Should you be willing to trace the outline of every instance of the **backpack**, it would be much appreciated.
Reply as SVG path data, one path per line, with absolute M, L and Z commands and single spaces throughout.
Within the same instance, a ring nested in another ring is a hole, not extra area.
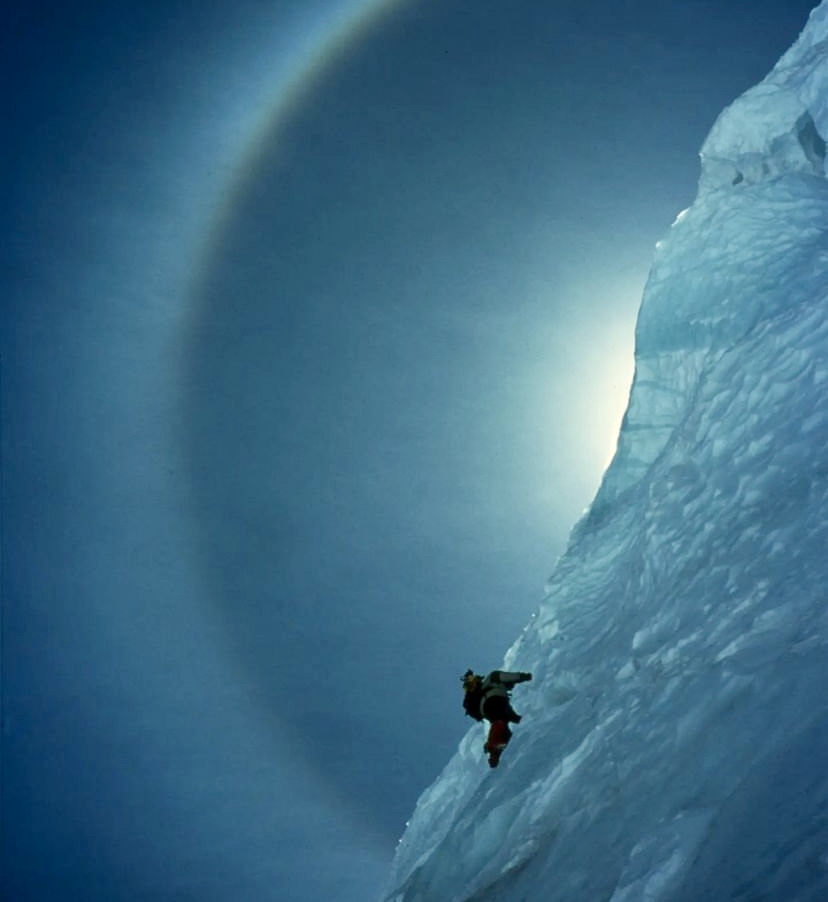
M 481 704 L 483 697 L 483 692 L 482 681 L 477 681 L 475 687 L 464 692 L 463 706 L 466 714 L 476 720 L 481 721 L 484 719 L 481 713 Z

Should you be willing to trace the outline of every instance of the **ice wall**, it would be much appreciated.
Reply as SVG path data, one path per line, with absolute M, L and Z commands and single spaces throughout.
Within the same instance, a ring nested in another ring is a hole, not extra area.
M 619 454 L 607 474 L 598 506 L 641 478 L 665 446 L 691 402 L 709 353 L 730 346 L 760 321 L 809 298 L 818 272 L 808 274 L 809 256 L 820 253 L 819 236 L 825 216 L 821 193 L 813 185 L 823 183 L 828 125 L 828 69 L 825 43 L 828 38 L 828 9 L 823 2 L 812 14 L 798 42 L 783 56 L 765 80 L 745 93 L 719 116 L 701 150 L 702 167 L 698 196 L 692 207 L 679 215 L 666 239 L 658 245 L 641 308 L 636 335 L 636 380 L 619 442 Z
M 796 902 L 828 898 L 828 554 L 828 186 L 824 166 L 828 116 L 828 0 L 813 12 L 801 37 L 765 80 L 723 112 L 703 147 L 699 197 L 659 245 L 642 304 L 636 335 L 636 373 L 617 453 L 591 509 L 573 532 L 569 547 L 549 581 L 545 602 L 506 657 L 505 666 L 535 672 L 535 682 L 515 690 L 515 705 L 525 716 L 498 770 L 489 771 L 482 754 L 483 728 L 472 728 L 438 780 L 424 793 L 400 843 L 385 898 L 397 902 L 509 902 L 538 898 L 574 902 L 758 898 Z

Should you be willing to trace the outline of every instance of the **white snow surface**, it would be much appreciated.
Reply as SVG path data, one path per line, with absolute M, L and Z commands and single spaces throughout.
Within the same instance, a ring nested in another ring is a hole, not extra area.
M 803 34 L 766 78 L 722 112 L 703 147 L 698 197 L 658 246 L 641 307 L 636 335 L 636 372 L 615 458 L 589 511 L 576 526 L 536 614 L 504 659 L 505 668 L 534 671 L 535 681 L 516 688 L 513 702 L 524 717 L 497 770 L 489 770 L 482 751 L 484 728 L 474 725 L 437 781 L 423 793 L 397 851 L 384 900 L 391 902 L 513 902 L 536 900 L 599 901 L 828 900 L 828 221 L 825 140 L 828 136 L 828 4 L 826 0 L 811 15 Z

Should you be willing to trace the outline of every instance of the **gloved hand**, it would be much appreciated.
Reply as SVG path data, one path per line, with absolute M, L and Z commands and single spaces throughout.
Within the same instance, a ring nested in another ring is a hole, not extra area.
M 521 672 L 520 675 L 521 681 L 530 681 L 534 678 L 533 677 L 532 673 L 526 672 Z

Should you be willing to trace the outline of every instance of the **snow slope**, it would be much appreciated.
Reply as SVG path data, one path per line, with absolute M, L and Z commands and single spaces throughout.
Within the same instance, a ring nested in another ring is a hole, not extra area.
M 824 136 L 828 137 L 828 4 L 827 0 L 812 13 L 803 35 L 763 82 L 722 112 L 703 147 L 699 195 L 658 246 L 637 325 L 635 378 L 617 452 L 591 509 L 575 529 L 538 612 L 504 659 L 506 668 L 535 671 L 535 682 L 516 688 L 513 700 L 525 717 L 498 770 L 489 770 L 482 753 L 483 727 L 473 726 L 438 780 L 423 794 L 397 852 L 385 899 L 395 902 L 562 900 L 569 902 L 756 899 L 792 902 L 828 899 L 828 306 L 828 199 Z

